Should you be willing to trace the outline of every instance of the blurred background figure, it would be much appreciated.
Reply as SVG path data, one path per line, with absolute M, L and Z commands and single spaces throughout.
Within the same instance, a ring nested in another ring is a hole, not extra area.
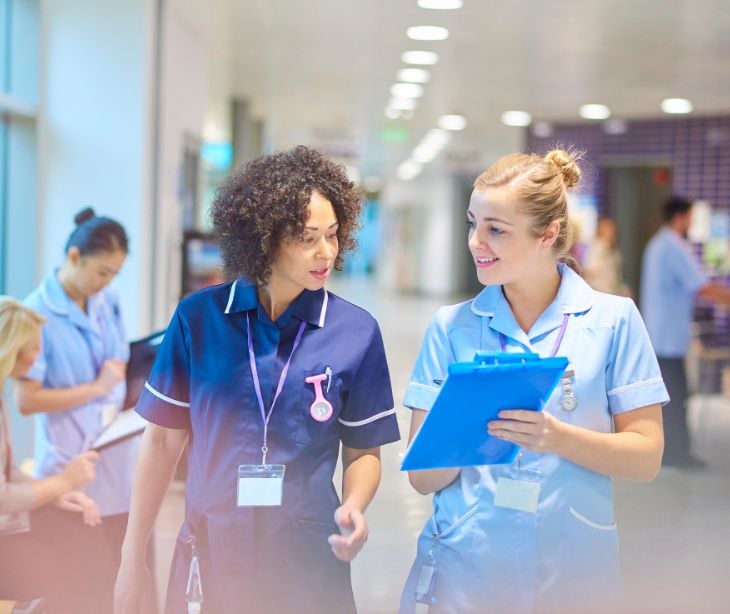
M 46 318 L 38 357 L 18 385 L 18 403 L 21 413 L 35 416 L 35 475 L 40 478 L 55 474 L 72 457 L 89 449 L 93 442 L 121 411 L 126 392 L 125 374 L 129 351 L 117 293 L 108 286 L 122 268 L 129 252 L 126 230 L 115 220 L 95 215 L 93 209 L 87 208 L 75 215 L 76 226 L 66 241 L 64 263 L 48 273 L 38 288 L 26 298 L 27 303 Z M 102 582 L 107 605 L 96 614 L 111 611 L 113 586 L 128 517 L 133 467 L 139 450 L 139 438 L 133 438 L 106 448 L 101 454 L 96 477 L 87 487 L 87 492 L 98 504 L 104 521 L 100 529 L 106 539 L 104 547 L 92 552 L 87 544 L 80 542 L 77 546 L 96 558 L 100 566 L 111 570 Z
M 100 606 L 94 588 L 100 563 L 89 556 L 79 545 L 101 537 L 100 531 L 91 529 L 101 521 L 96 503 L 78 489 L 94 478 L 98 453 L 86 452 L 71 459 L 57 474 L 36 481 L 14 465 L 5 400 L 0 393 L 0 599 L 47 599 L 48 614 L 97 614 Z M 7 379 L 23 377 L 33 364 L 40 351 L 40 334 L 44 319 L 29 308 L 8 297 L 0 297 L 0 391 Z
M 583 262 L 583 276 L 593 289 L 606 293 L 624 296 L 630 296 L 630 290 L 623 280 L 621 256 L 617 246 L 617 228 L 615 222 L 610 218 L 604 217 L 598 220 L 595 237 L 586 250 Z
M 687 419 L 688 387 L 685 366 L 685 360 L 690 344 L 692 316 L 696 298 L 730 306 L 730 289 L 710 281 L 687 239 L 692 220 L 692 202 L 684 197 L 672 196 L 664 204 L 664 224 L 647 245 L 642 265 L 641 305 L 643 315 L 659 361 L 661 370 L 671 398 L 670 403 L 664 408 L 665 448 L 663 464 L 691 468 L 701 468 L 706 463 L 692 454 Z

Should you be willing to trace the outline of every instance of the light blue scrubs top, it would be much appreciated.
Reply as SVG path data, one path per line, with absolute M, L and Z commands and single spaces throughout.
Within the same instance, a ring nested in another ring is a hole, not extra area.
M 555 611 L 597 602 L 608 604 L 621 595 L 617 537 L 610 478 L 548 453 L 523 451 L 513 464 L 461 468 L 459 478 L 434 496 L 434 512 L 419 538 L 417 556 L 402 596 L 401 613 L 416 612 L 414 593 L 418 576 L 434 543 L 437 573 L 434 612 L 496 612 L 525 613 Z M 572 412 L 560 408 L 560 385 L 543 409 L 565 422 L 600 432 L 612 432 L 614 415 L 669 400 L 651 344 L 637 309 L 631 299 L 596 292 L 570 268 L 558 265 L 562 280 L 557 296 L 526 335 L 516 321 L 500 286 L 488 286 L 473 300 L 439 309 L 428 328 L 403 402 L 407 407 L 429 410 L 439 391 L 438 383 L 446 378 L 449 362 L 473 360 L 476 351 L 501 352 L 500 333 L 505 334 L 508 352 L 534 352 L 548 357 L 566 313 L 570 316 L 557 356 L 566 356 L 574 373 L 573 386 L 578 405 Z M 541 484 L 536 513 L 493 505 L 498 479 L 527 480 Z
M 68 296 L 58 280 L 55 271 L 46 276 L 41 285 L 26 298 L 25 303 L 47 319 L 42 329 L 41 352 L 26 378 L 40 382 L 47 388 L 64 388 L 91 382 L 96 379 L 100 367 L 104 360 L 113 358 L 128 361 L 129 353 L 117 296 L 112 289 L 107 288 L 88 299 L 88 313 L 84 313 Z M 120 409 L 125 397 L 126 385 L 123 380 L 107 395 L 67 411 L 36 414 L 34 464 L 36 478 L 58 474 L 70 459 L 84 451 L 102 430 L 102 413 L 105 406 L 113 404 Z M 97 502 L 103 516 L 128 512 L 132 478 L 139 446 L 139 438 L 134 438 L 102 450 L 96 468 L 96 478 L 85 487 L 86 493 Z
M 641 310 L 657 356 L 664 358 L 680 358 L 686 356 L 690 343 L 690 331 L 696 295 L 700 288 L 709 281 L 692 249 L 691 245 L 668 227 L 662 227 L 647 244 L 642 264 Z

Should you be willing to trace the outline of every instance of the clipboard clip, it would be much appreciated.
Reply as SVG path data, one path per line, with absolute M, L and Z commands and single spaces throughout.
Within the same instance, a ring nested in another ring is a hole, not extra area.
M 493 352 L 477 351 L 473 361 L 477 366 L 484 365 L 521 364 L 528 362 L 540 360 L 539 354 L 534 353 L 525 353 Z

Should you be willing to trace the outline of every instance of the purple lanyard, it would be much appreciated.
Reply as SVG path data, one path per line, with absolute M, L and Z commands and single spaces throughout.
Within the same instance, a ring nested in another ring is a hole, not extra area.
M 251 373 L 256 394 L 264 427 L 264 433 L 262 449 L 262 464 L 266 465 L 266 457 L 268 450 L 268 425 L 276 403 L 283 388 L 293 356 L 300 343 L 304 330 L 306 326 L 306 322 L 302 321 L 287 361 L 281 373 L 276 392 L 273 399 L 268 414 L 265 410 L 265 408 L 258 374 L 251 330 L 249 314 L 247 312 L 247 339 Z
M 549 357 L 555 357 L 560 346 L 566 330 L 570 314 L 565 313 L 563 317 L 563 321 L 559 331 L 559 333 L 555 343 L 552 349 Z M 500 344 L 502 352 L 505 352 L 507 348 L 507 340 L 505 335 L 501 332 L 499 333 L 500 339 Z

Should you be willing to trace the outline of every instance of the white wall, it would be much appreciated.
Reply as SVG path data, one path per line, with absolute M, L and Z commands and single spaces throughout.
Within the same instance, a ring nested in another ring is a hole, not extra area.
M 151 254 L 148 230 L 151 211 L 150 168 L 151 77 L 155 26 L 150 2 L 143 0 L 45 0 L 42 5 L 41 54 L 41 100 L 39 124 L 39 221 L 40 277 L 63 261 L 63 246 L 73 227 L 73 215 L 86 205 L 92 205 L 98 213 L 115 218 L 125 226 L 130 237 L 130 256 L 116 282 L 129 334 L 135 335 L 149 328 L 149 277 Z
M 202 37 L 188 19 L 176 10 L 174 5 L 166 3 L 163 15 L 162 42 L 162 67 L 160 83 L 159 144 L 158 222 L 154 245 L 156 266 L 153 292 L 153 328 L 165 327 L 180 297 L 182 259 L 181 252 L 182 230 L 182 204 L 180 200 L 180 189 L 184 146 L 186 141 L 201 142 L 208 95 L 208 50 Z

